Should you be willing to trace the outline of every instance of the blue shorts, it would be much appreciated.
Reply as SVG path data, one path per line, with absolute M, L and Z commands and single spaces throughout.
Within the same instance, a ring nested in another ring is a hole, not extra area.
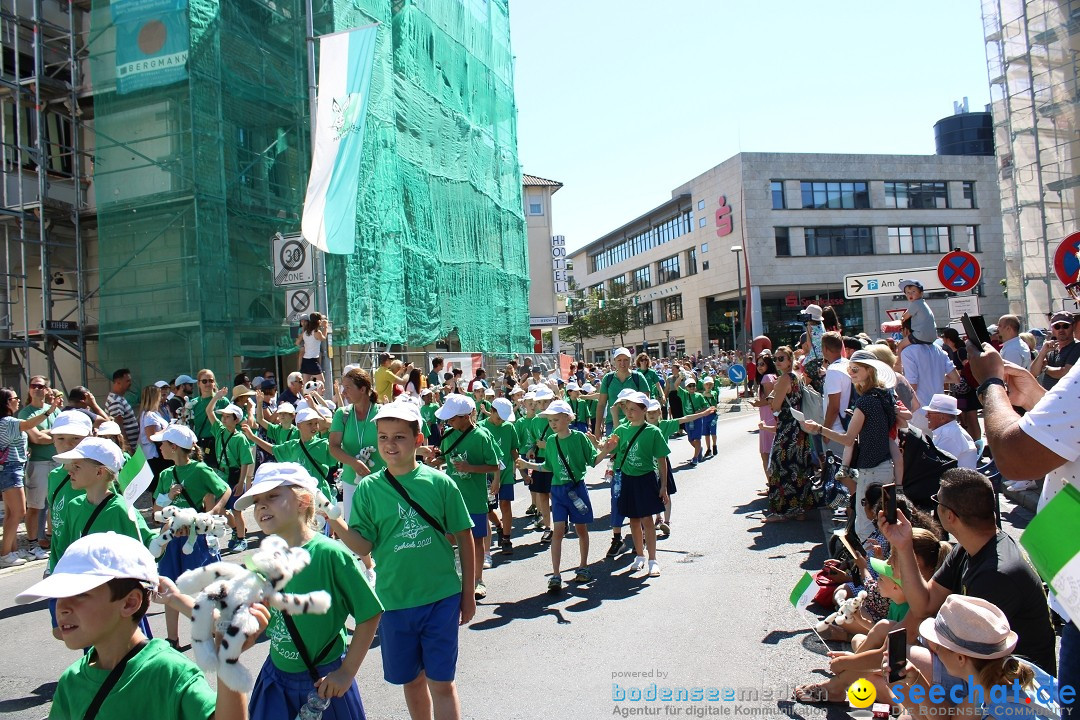
M 688 438 L 691 441 L 699 440 L 703 437 L 702 419 L 698 419 L 682 425 L 686 430 Z
M 551 515 L 553 523 L 565 522 L 569 521 L 574 524 L 588 524 L 594 521 L 593 512 L 588 491 L 584 482 L 580 482 L 576 485 L 563 484 L 551 486 Z M 572 488 L 588 507 L 586 512 L 579 511 L 574 505 L 568 494 Z
M 24 473 L 25 463 L 10 462 L 0 466 L 0 492 L 24 487 Z
M 576 430 L 583 433 L 587 433 L 591 431 L 588 423 L 583 421 L 573 421 L 570 425 L 571 430 Z
M 292 673 L 279 670 L 268 657 L 260 671 L 249 701 L 249 712 L 251 720 L 294 720 L 298 715 L 301 707 L 306 703 L 308 694 L 313 690 L 314 684 L 306 671 Z M 362 720 L 366 717 L 356 681 L 354 680 L 345 695 L 339 698 L 333 698 L 321 717 L 325 720 Z M 316 668 L 322 678 L 342 665 L 341 658 Z
M 415 680 L 423 671 L 429 681 L 452 682 L 455 677 L 458 648 L 458 638 L 460 611 L 460 592 L 444 599 L 418 607 L 383 611 L 379 626 L 380 646 L 386 683 L 403 685 Z
M 158 561 L 158 569 L 160 574 L 175 581 L 185 571 L 202 567 L 221 560 L 220 554 L 216 551 L 212 551 L 207 545 L 205 535 L 198 535 L 191 554 L 185 554 L 181 551 L 187 540 L 187 537 L 177 537 L 171 540 L 165 547 L 164 553 Z
M 551 491 L 552 472 L 533 470 L 532 475 L 532 482 L 530 486 L 530 491 L 548 495 Z
M 501 484 L 499 489 L 498 498 L 501 501 L 513 501 L 515 498 L 514 485 L 516 484 L 513 481 L 509 482 L 505 482 Z
M 710 435 L 716 435 L 717 431 L 717 423 L 718 419 L 715 413 L 702 419 L 705 424 L 705 434 Z
M 477 539 L 487 537 L 489 529 L 488 530 L 487 512 L 483 513 L 477 514 L 470 513 L 470 517 L 473 522 L 472 533 L 473 537 Z

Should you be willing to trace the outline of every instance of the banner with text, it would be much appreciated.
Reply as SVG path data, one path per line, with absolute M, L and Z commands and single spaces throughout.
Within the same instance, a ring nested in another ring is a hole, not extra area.
M 116 90 L 119 95 L 147 88 L 162 86 L 186 79 L 189 47 L 188 6 L 187 0 L 113 0 L 110 6 L 116 34 Z

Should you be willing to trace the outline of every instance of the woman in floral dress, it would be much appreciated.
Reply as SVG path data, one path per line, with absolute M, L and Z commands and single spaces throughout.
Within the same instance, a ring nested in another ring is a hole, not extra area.
M 813 464 L 810 439 L 791 414 L 790 409 L 801 410 L 801 383 L 792 371 L 793 353 L 790 347 L 785 346 L 778 349 L 773 357 L 779 375 L 772 393 L 771 408 L 777 414 L 775 436 L 769 460 L 769 514 L 764 521 L 769 523 L 784 522 L 792 519 L 805 520 L 805 513 L 816 505 L 812 485 Z

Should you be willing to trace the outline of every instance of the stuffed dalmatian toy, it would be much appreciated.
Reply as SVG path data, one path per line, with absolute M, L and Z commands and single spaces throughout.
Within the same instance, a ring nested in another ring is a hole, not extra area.
M 172 505 L 168 505 L 153 514 L 156 522 L 167 523 L 160 533 L 150 542 L 149 549 L 155 557 L 160 557 L 164 552 L 166 545 L 176 537 L 178 530 L 186 528 L 188 532 L 182 552 L 190 555 L 193 551 L 198 535 L 206 535 L 208 546 L 217 547 L 228 537 L 229 531 L 227 518 L 203 512 L 201 513 L 191 508 L 182 508 Z
M 321 492 L 314 492 L 315 523 L 318 530 L 322 532 L 326 524 L 326 518 L 335 519 L 342 517 L 342 508 L 340 503 L 333 502 Z
M 851 621 L 857 614 L 867 596 L 867 592 L 863 590 L 856 595 L 843 601 L 836 610 L 815 626 L 818 633 L 825 632 L 830 625 L 840 626 L 845 623 Z
M 216 672 L 220 681 L 237 692 L 251 692 L 254 682 L 252 675 L 238 660 L 246 638 L 258 631 L 258 622 L 250 611 L 250 604 L 261 603 L 287 614 L 324 614 L 330 608 L 331 598 L 325 590 L 302 594 L 283 593 L 282 590 L 294 575 L 310 563 L 310 555 L 302 548 L 291 548 L 278 536 L 270 535 L 263 540 L 259 549 L 249 558 L 249 567 L 223 562 L 215 563 L 183 573 L 175 582 L 182 593 L 192 595 L 196 593 L 192 614 L 191 639 L 197 664 L 206 672 Z M 214 636 L 215 628 L 222 636 L 220 648 L 216 647 Z

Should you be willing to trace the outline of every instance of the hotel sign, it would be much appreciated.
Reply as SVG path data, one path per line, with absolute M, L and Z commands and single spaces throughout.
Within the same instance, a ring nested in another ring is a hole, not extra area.
M 551 237 L 551 250 L 553 285 L 553 289 L 556 294 L 564 294 L 569 293 L 567 263 L 567 256 L 565 236 L 557 235 Z

